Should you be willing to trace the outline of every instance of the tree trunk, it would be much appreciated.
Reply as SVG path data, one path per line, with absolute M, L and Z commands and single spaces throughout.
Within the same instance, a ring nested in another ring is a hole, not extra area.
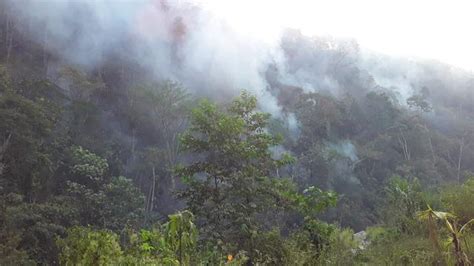
M 48 33 L 46 29 L 45 29 L 44 33 L 43 46 L 43 64 L 43 68 L 45 79 L 48 73 L 48 64 L 49 58 L 47 50 L 48 42 Z
M 155 172 L 155 168 L 153 165 L 152 171 L 153 175 L 152 190 L 151 197 L 150 212 L 154 211 L 153 210 L 154 200 L 155 193 L 156 177 Z
M 408 146 L 406 139 L 402 131 L 400 129 L 400 133 L 398 137 L 399 142 L 402 148 L 402 151 L 406 161 L 408 161 L 412 158 L 411 157 Z
M 457 167 L 457 173 L 456 178 L 458 183 L 460 183 L 460 177 L 461 165 L 463 152 L 464 144 L 464 136 L 462 136 L 462 137 L 459 144 L 459 153 Z
M 436 230 L 436 227 L 433 215 L 431 212 L 428 217 L 428 222 L 429 236 L 432 242 L 434 247 L 437 252 L 437 255 L 441 257 L 438 258 L 441 260 L 442 249 L 441 248 L 439 244 L 438 237 Z
M 167 147 L 166 152 L 167 150 L 168 168 L 168 172 L 170 173 L 171 185 L 171 189 L 174 190 L 175 190 L 176 186 L 176 184 L 174 176 L 171 169 L 176 165 L 176 156 L 177 158 L 176 151 L 174 145 L 174 143 L 170 143 L 170 141 L 167 141 L 166 143 Z M 174 135 L 172 141 L 174 142 Z
M 11 54 L 12 49 L 13 45 L 13 32 L 10 18 L 7 12 L 6 25 L 6 30 L 5 34 L 6 42 L 6 64 L 8 65 Z
M 432 156 L 433 162 L 436 163 L 436 158 L 432 142 L 432 140 L 431 136 L 428 137 L 430 149 Z
M 10 133 L 7 138 L 3 141 L 3 143 L 0 147 L 0 176 L 1 176 L 5 168 L 5 164 L 2 162 L 3 158 L 4 155 L 6 150 L 9 145 L 12 134 Z
M 452 237 L 453 240 L 452 240 L 454 247 L 454 253 L 456 260 L 456 266 L 463 266 L 465 265 L 464 254 L 461 247 L 458 236 L 454 233 L 455 232 L 451 233 Z
M 134 128 L 132 128 L 132 132 L 131 145 L 131 157 L 133 161 L 135 159 L 136 151 L 135 153 L 136 149 L 136 139 L 135 137 L 136 133 L 136 129 Z

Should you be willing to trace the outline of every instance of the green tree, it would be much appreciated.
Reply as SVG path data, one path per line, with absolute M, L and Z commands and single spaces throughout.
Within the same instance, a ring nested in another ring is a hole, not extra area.
M 441 194 L 441 199 L 445 207 L 451 212 L 457 216 L 460 221 L 465 223 L 474 217 L 474 208 L 473 204 L 468 204 L 474 202 L 474 178 L 470 177 L 464 184 L 460 185 L 454 185 L 446 186 L 443 190 Z
M 76 182 L 86 185 L 96 187 L 104 183 L 107 180 L 104 180 L 109 167 L 107 161 L 99 156 L 80 146 L 76 146 L 71 149 L 72 156 L 72 160 L 73 164 L 71 168 L 71 173 L 76 176 Z
M 22 248 L 21 244 L 22 238 L 20 232 L 21 228 L 12 228 L 11 218 L 11 214 L 9 206 L 17 202 L 21 201 L 21 196 L 17 194 L 11 193 L 5 195 L 4 190 L 0 187 L 0 259 L 0 265 L 35 265 L 35 261 L 30 259 L 26 250 Z
M 108 178 L 107 174 L 108 170 L 108 164 L 106 160 L 84 148 L 78 146 L 72 148 L 72 161 L 71 172 L 74 176 L 72 181 L 67 182 L 67 194 L 72 204 L 80 212 L 81 225 L 97 225 L 109 229 L 118 231 L 127 226 L 137 227 L 142 220 L 144 212 L 144 205 L 145 201 L 143 193 L 133 184 L 132 180 L 126 178 L 122 176 Z
M 72 182 L 68 182 L 68 189 L 67 193 L 69 201 L 78 210 L 80 219 L 80 224 L 85 225 L 93 225 L 117 231 L 122 229 L 126 226 L 138 227 L 143 219 L 144 207 L 144 195 L 133 185 L 132 181 L 124 177 L 113 177 L 110 183 L 105 184 L 96 190 L 89 188 L 84 185 Z
M 397 109 L 392 98 L 388 94 L 384 92 L 378 92 L 372 91 L 366 95 L 366 114 L 368 121 L 368 126 L 369 131 L 373 134 L 385 130 L 393 124 L 400 115 L 400 110 Z
M 428 94 L 422 92 L 421 93 L 415 94 L 410 97 L 406 101 L 409 107 L 417 110 L 420 112 L 430 112 L 432 109 L 432 107 L 428 101 L 427 98 Z M 424 87 L 425 91 L 427 90 L 426 86 L 425 88 Z
M 131 145 L 128 151 L 131 158 L 128 162 L 130 171 L 138 178 L 146 194 L 146 205 L 147 219 L 158 214 L 157 207 L 164 213 L 170 213 L 174 211 L 175 199 L 172 195 L 177 185 L 177 178 L 173 173 L 173 169 L 179 161 L 179 134 L 183 132 L 187 125 L 187 117 L 192 103 L 190 95 L 176 82 L 167 81 L 160 83 L 153 83 L 136 87 L 131 87 L 128 91 L 127 105 L 123 115 L 128 119 L 130 126 Z
M 231 254 L 236 254 L 239 250 L 245 252 L 251 263 L 283 263 L 282 253 L 285 249 L 284 240 L 277 229 L 272 231 L 267 230 L 277 226 L 278 217 L 282 211 L 289 210 L 301 214 L 309 220 L 314 219 L 316 214 L 336 203 L 337 197 L 335 193 L 323 191 L 315 187 L 309 187 L 300 194 L 295 183 L 279 176 L 279 168 L 294 161 L 288 154 L 272 154 L 270 148 L 280 144 L 280 139 L 267 132 L 269 115 L 256 111 L 257 103 L 256 98 L 244 92 L 240 97 L 236 99 L 224 110 L 204 100 L 192 113 L 190 129 L 182 136 L 182 147 L 196 158 L 196 162 L 177 168 L 177 174 L 182 176 L 187 184 L 187 188 L 179 192 L 179 196 L 186 201 L 190 210 L 196 214 L 198 224 L 202 230 L 203 242 L 209 241 Z
M 186 200 L 189 209 L 197 216 L 197 220 L 203 231 L 204 237 L 225 245 L 235 244 L 234 250 L 245 250 L 250 253 L 257 248 L 253 242 L 254 238 L 262 229 L 257 216 L 276 209 L 285 203 L 284 196 L 279 192 L 287 187 L 278 185 L 282 181 L 272 177 L 277 175 L 277 169 L 293 160 L 288 156 L 284 156 L 280 159 L 274 159 L 269 148 L 278 144 L 280 140 L 265 132 L 269 115 L 255 111 L 257 102 L 255 97 L 243 92 L 224 112 L 208 101 L 204 101 L 192 112 L 190 129 L 183 135 L 181 140 L 184 151 L 191 152 L 198 161 L 177 169 L 177 174 L 183 177 L 188 187 L 179 193 L 180 198 Z
M 60 261 L 62 265 L 116 265 L 119 263 L 123 253 L 119 244 L 118 237 L 116 234 L 106 230 L 94 231 L 88 228 L 74 227 L 68 230 L 68 236 L 64 239 L 58 239 L 57 243 L 61 250 Z
M 56 237 L 64 234 L 67 228 L 75 224 L 78 219 L 76 209 L 68 201 L 60 197 L 55 197 L 44 203 L 28 203 L 23 201 L 23 197 L 18 194 L 10 193 L 1 198 L 2 204 L 5 206 L 1 213 L 0 222 L 0 234 L 6 249 L 5 260 L 14 252 L 18 255 L 17 259 L 20 260 L 25 252 L 30 259 L 41 264 L 53 264 L 57 263 L 58 250 L 55 244 Z
M 9 90 L 0 94 L 0 136 L 2 177 L 7 186 L 16 191 L 25 195 L 27 200 L 33 200 L 41 186 L 45 184 L 50 173 L 50 169 L 51 163 L 49 154 L 47 152 L 45 140 L 50 136 L 51 131 L 54 121 L 54 117 L 50 117 L 46 109 L 42 104 L 24 97 L 12 90 Z
M 415 233 L 419 228 L 417 220 L 417 213 L 422 210 L 423 206 L 427 206 L 423 196 L 421 187 L 417 179 L 410 181 L 399 176 L 393 176 L 389 181 L 385 189 L 386 193 L 386 204 L 384 207 L 384 213 L 387 224 L 396 228 L 404 233 Z

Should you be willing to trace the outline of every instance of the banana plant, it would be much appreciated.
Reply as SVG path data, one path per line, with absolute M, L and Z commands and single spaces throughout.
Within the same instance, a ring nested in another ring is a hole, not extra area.
M 196 227 L 194 223 L 193 224 L 194 217 L 192 213 L 188 211 L 184 211 L 173 215 L 169 215 L 169 220 L 163 227 L 164 235 L 164 239 L 168 246 L 175 254 L 178 260 L 180 265 L 192 265 L 192 256 L 195 255 L 197 242 L 198 232 Z
M 449 244 L 453 246 L 453 253 L 456 261 L 455 264 L 457 266 L 472 265 L 471 264 L 466 254 L 463 250 L 461 243 L 463 239 L 467 249 L 467 243 L 465 240 L 465 235 L 469 227 L 474 223 L 474 219 L 470 220 L 459 228 L 456 216 L 450 213 L 446 212 L 434 211 L 429 205 L 427 210 L 419 212 L 417 217 L 421 220 L 428 221 L 428 228 L 431 240 L 436 250 L 441 254 L 441 249 L 439 245 L 438 238 L 436 223 L 437 220 L 442 221 L 449 233 Z

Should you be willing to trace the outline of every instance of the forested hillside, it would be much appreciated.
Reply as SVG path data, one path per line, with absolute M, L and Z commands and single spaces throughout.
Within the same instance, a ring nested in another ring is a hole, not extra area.
M 231 35 L 202 22 L 203 11 L 196 7 L 155 4 L 147 16 L 163 18 L 155 36 L 140 36 L 151 28 L 121 28 L 125 15 L 116 21 L 93 12 L 90 4 L 70 3 L 77 11 L 76 17 L 63 17 L 61 7 L 54 11 L 39 10 L 34 16 L 35 1 L 21 5 L 6 0 L 0 4 L 0 265 L 462 265 L 469 265 L 474 259 L 474 79 L 471 73 L 439 62 L 391 57 L 367 51 L 352 40 L 305 36 L 297 30 L 287 30 L 279 40 L 277 52 L 256 58 L 253 53 L 260 50 L 247 43 L 225 42 L 214 45 L 196 37 L 207 29 Z M 77 24 L 77 17 L 88 17 L 89 25 Z M 111 32 L 110 39 L 104 40 L 102 35 Z

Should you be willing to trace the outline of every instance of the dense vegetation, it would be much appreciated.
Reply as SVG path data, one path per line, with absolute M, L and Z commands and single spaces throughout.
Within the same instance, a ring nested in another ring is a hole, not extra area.
M 474 236 L 472 232 L 474 213 L 474 111 L 471 75 L 434 62 L 419 64 L 426 76 L 419 78 L 411 95 L 401 98 L 396 88 L 384 88 L 354 58 L 359 52 L 355 44 L 308 38 L 296 32 L 288 32 L 281 45 L 287 56 L 290 72 L 309 73 L 317 79 L 331 78 L 339 83 L 336 94 L 331 89 L 315 91 L 288 84 L 279 78 L 278 69 L 270 67 L 267 71 L 268 91 L 277 98 L 282 113 L 273 116 L 260 110 L 257 97 L 245 91 L 231 100 L 216 100 L 186 89 L 179 82 L 148 78 L 135 63 L 122 58 L 111 59 L 92 69 L 63 61 L 55 51 L 31 40 L 6 12 L 0 19 L 0 265 L 352 265 L 469 265 L 474 259 Z M 324 68 L 314 67 L 322 61 L 327 63 Z

